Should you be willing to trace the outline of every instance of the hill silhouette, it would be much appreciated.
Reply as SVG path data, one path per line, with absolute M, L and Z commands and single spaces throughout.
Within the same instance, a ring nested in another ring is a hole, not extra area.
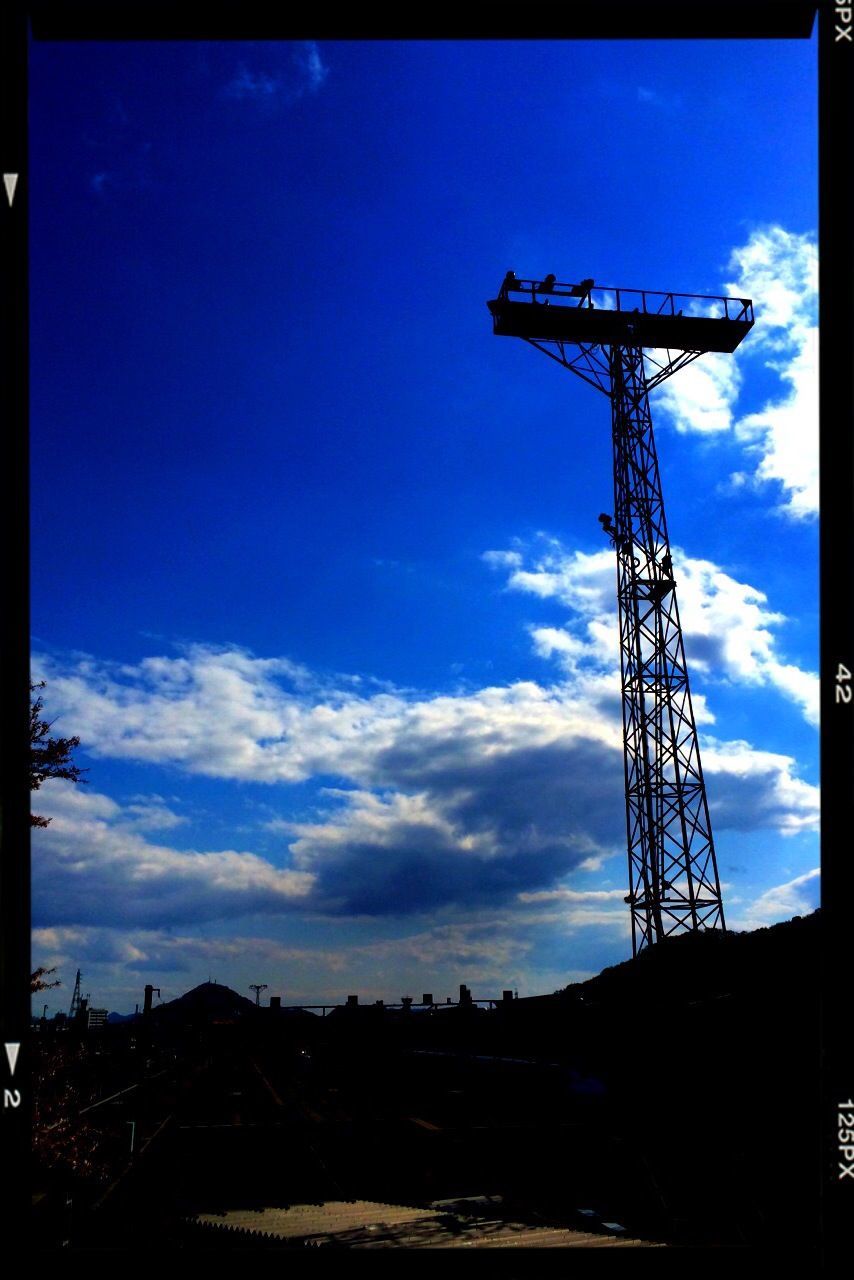
M 152 1011 L 152 1018 L 163 1024 L 204 1024 L 245 1022 L 257 1017 L 260 1011 L 252 1001 L 224 985 L 210 981 L 201 984 L 178 998 L 160 1005 Z
M 582 984 L 573 984 L 560 993 L 564 997 L 581 995 L 585 1000 L 607 1002 L 642 998 L 670 1001 L 697 1001 L 733 996 L 763 996 L 770 988 L 814 986 L 819 977 L 821 911 L 749 932 L 713 931 L 679 934 L 643 951 L 639 956 L 607 969 Z

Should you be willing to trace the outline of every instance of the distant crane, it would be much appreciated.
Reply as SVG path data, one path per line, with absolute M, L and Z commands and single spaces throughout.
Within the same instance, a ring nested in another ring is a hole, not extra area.
M 616 552 L 629 880 L 633 954 L 673 933 L 725 928 L 722 899 L 689 685 L 648 392 L 706 351 L 733 352 L 754 323 L 752 300 L 608 288 L 599 292 L 600 306 L 593 305 L 593 280 L 561 285 L 551 273 L 543 281 L 523 280 L 508 272 L 495 299 L 488 302 L 495 334 L 521 337 L 607 396 L 611 405 L 615 513 L 598 517 Z
M 268 989 L 268 984 L 249 984 L 249 989 L 255 990 L 256 996 L 255 1000 L 256 1006 L 260 1006 L 260 992 L 263 990 Z
M 81 972 L 78 968 L 69 1011 L 69 1020 L 73 1020 L 79 1013 L 81 1008 Z

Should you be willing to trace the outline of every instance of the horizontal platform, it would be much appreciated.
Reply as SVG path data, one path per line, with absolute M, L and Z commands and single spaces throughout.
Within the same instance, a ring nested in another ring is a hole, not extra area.
M 628 310 L 614 310 L 585 305 L 566 305 L 532 295 L 527 301 L 518 301 L 500 297 L 488 302 L 495 334 L 545 341 L 561 341 L 575 344 L 636 346 L 676 350 L 732 353 L 753 326 L 752 308 L 737 319 L 678 314 L 659 314 Z

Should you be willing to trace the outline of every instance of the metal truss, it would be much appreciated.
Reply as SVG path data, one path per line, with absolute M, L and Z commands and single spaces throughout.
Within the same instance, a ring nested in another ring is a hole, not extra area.
M 607 351 L 598 345 L 575 343 L 571 344 L 560 341 L 525 339 L 532 345 L 580 377 L 610 398 L 610 372 L 607 360 Z
M 630 907 L 632 918 L 633 955 L 659 939 L 684 931 L 726 927 L 682 637 L 648 392 L 703 353 L 696 351 L 653 351 L 645 356 L 653 368 L 647 371 L 643 348 L 526 340 L 608 397 L 611 402 L 614 463 L 614 519 L 611 534 L 617 553 L 617 588 L 619 615 Z
M 684 931 L 726 928 L 687 671 L 648 393 L 706 351 L 733 352 L 754 324 L 753 302 L 743 299 L 596 287 L 592 279 L 565 285 L 551 275 L 540 281 L 519 279 L 510 270 L 489 306 L 495 334 L 522 338 L 608 397 L 612 407 L 615 513 L 600 518 L 616 549 L 620 640 L 629 884 L 634 954 L 665 937 Z
M 612 393 L 608 348 L 596 345 L 530 338 L 526 341 L 580 377 L 610 398 Z M 654 373 L 643 371 L 644 389 L 648 392 L 701 355 L 701 350 L 667 350 L 654 349 L 647 352 L 646 361 L 654 367 Z
M 657 457 L 648 400 L 649 379 L 645 376 L 643 348 L 615 346 L 609 352 L 614 468 L 615 515 L 611 535 L 616 548 L 620 641 L 630 904 L 634 955 L 653 942 L 683 930 L 726 929 L 684 650 Z

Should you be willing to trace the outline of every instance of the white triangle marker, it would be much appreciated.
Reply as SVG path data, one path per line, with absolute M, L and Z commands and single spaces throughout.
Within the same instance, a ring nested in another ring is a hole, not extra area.
M 20 1048 L 20 1043 L 5 1043 L 5 1048 L 10 1070 L 10 1075 L 14 1075 L 14 1073 Z
M 15 191 L 18 178 L 18 174 L 4 174 L 3 178 L 10 207 L 12 206 Z

